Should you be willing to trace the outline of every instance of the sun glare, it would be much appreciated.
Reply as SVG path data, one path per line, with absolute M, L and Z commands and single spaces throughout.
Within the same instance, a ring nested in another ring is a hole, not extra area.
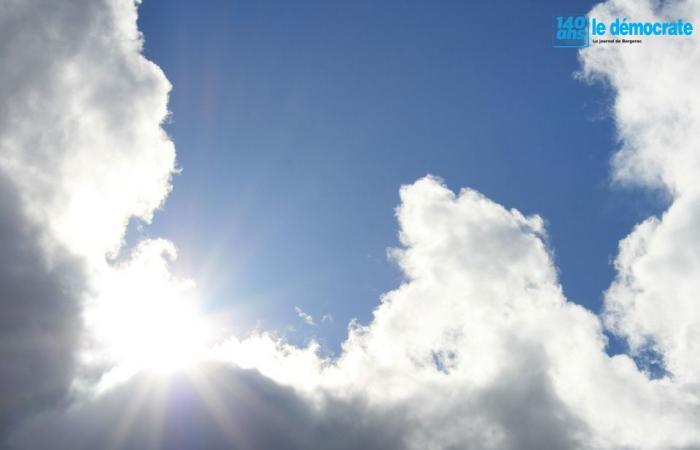
M 207 336 L 206 328 L 192 304 L 181 299 L 160 299 L 150 301 L 131 310 L 126 308 L 108 319 L 105 329 L 108 333 L 108 346 L 119 363 L 137 370 L 144 369 L 160 371 L 171 371 L 186 367 L 196 362 L 205 353 Z
M 203 359 L 207 355 L 210 336 L 209 324 L 198 308 L 192 282 L 176 279 L 169 272 L 166 258 L 170 249 L 165 242 L 152 242 L 138 249 L 129 263 L 115 269 L 109 269 L 101 279 L 100 293 L 93 304 L 87 308 L 85 316 L 91 344 L 87 352 L 88 358 L 113 367 L 102 382 L 107 384 L 127 378 L 140 371 L 166 373 L 190 367 Z

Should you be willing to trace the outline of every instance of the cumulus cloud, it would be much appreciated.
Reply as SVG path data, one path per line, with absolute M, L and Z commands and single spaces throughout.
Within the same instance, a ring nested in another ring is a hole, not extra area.
M 403 284 L 382 297 L 369 324 L 351 323 L 339 357 L 323 358 L 316 342 L 297 348 L 268 332 L 209 344 L 188 293 L 192 283 L 172 276 L 167 262 L 176 255 L 173 245 L 160 239 L 143 241 L 128 254 L 121 248 L 125 227 L 132 217 L 148 220 L 167 195 L 175 165 L 174 148 L 160 126 L 167 114 L 168 82 L 158 67 L 144 59 L 132 0 L 78 0 L 59 2 L 9 1 L 0 8 L 0 94 L 0 230 L 2 315 L 0 321 L 0 434 L 9 449 L 67 448 L 436 449 L 700 449 L 697 354 L 700 313 L 694 305 L 700 280 L 700 184 L 693 178 L 699 165 L 700 95 L 694 79 L 700 50 L 694 39 L 654 39 L 636 47 L 593 47 L 581 53 L 584 77 L 608 81 L 615 94 L 614 116 L 622 145 L 612 164 L 615 180 L 668 190 L 673 202 L 664 216 L 644 221 L 621 243 L 617 279 L 607 293 L 604 319 L 564 298 L 549 249 L 543 220 L 500 205 L 473 190 L 450 191 L 439 178 L 428 176 L 401 188 L 401 202 L 396 211 L 401 246 L 391 254 L 406 276 Z M 678 18 L 698 21 L 700 8 L 696 2 L 663 3 L 611 0 L 592 11 L 595 17 Z M 654 379 L 631 358 L 649 347 L 662 356 L 668 375 Z M 629 340 L 632 355 L 607 355 L 604 325 Z M 184 355 L 208 360 L 169 377 L 152 370 L 182 363 Z M 311 316 L 296 308 L 302 320 L 313 323 Z
M 63 251 L 56 251 L 51 262 L 47 261 L 39 244 L 41 229 L 28 223 L 19 204 L 16 191 L 3 174 L 0 178 L 0 253 L 2 260 L 0 267 L 0 411 L 0 434 L 28 413 L 60 400 L 67 392 L 75 373 L 76 358 L 74 351 L 81 334 L 79 315 L 81 294 L 84 288 L 83 267 L 79 260 Z
M 17 190 L 30 217 L 45 228 L 46 246 L 62 244 L 75 253 L 100 260 L 104 259 L 105 251 L 116 251 L 120 245 L 126 221 L 133 216 L 148 220 L 170 190 L 169 180 L 174 168 L 175 149 L 159 125 L 167 115 L 167 96 L 170 86 L 160 69 L 141 55 L 141 38 L 136 26 L 136 6 L 130 1 L 72 1 L 67 2 L 9 1 L 2 8 L 2 41 L 0 51 L 5 62 L 0 78 L 3 100 L 0 112 L 0 129 L 1 163 Z
M 404 415 L 399 411 L 371 412 L 361 403 L 338 402 L 328 397 L 320 399 L 317 406 L 313 406 L 292 389 L 278 384 L 252 370 L 244 370 L 221 364 L 210 364 L 192 373 L 165 379 L 147 375 L 137 376 L 102 396 L 93 403 L 78 405 L 62 413 L 47 414 L 34 419 L 31 433 L 18 433 L 13 437 L 11 446 L 17 448 L 44 448 L 48 439 L 55 449 L 133 448 L 146 449 L 287 449 L 291 450 L 379 448 L 392 450 L 403 448 L 404 435 L 392 416 Z
M 700 379 L 700 311 L 697 304 L 700 293 L 700 161 L 700 86 L 695 75 L 700 68 L 700 47 L 695 36 L 687 39 L 648 39 L 638 48 L 621 48 L 614 46 L 605 50 L 593 47 L 582 53 L 583 73 L 591 79 L 603 78 L 616 93 L 613 111 L 622 146 L 613 161 L 614 177 L 620 181 L 665 190 L 671 198 L 670 208 L 660 217 L 652 217 L 642 223 L 621 243 L 616 265 L 618 276 L 606 295 L 605 321 L 618 333 L 627 338 L 633 351 L 641 354 L 650 349 L 661 356 L 665 368 L 679 385 L 687 385 L 689 395 L 697 395 Z M 600 17 L 638 17 L 643 20 L 671 20 L 682 18 L 696 23 L 700 15 L 700 3 L 693 1 L 667 2 L 633 1 L 614 1 L 595 7 L 593 14 Z
M 100 301 L 102 292 L 95 282 L 112 269 L 109 258 L 117 256 L 128 220 L 133 216 L 147 220 L 167 195 L 174 166 L 175 150 L 160 126 L 167 113 L 167 96 L 170 86 L 159 68 L 141 56 L 141 38 L 136 26 L 136 7 L 131 1 L 77 0 L 56 2 L 9 0 L 0 6 L 0 98 L 0 202 L 1 298 L 0 329 L 0 427 L 6 427 L 20 411 L 37 409 L 60 402 L 74 385 L 77 377 L 87 374 L 78 350 L 85 342 L 83 314 L 84 306 Z
M 197 406 L 227 418 L 216 436 L 238 447 L 278 448 L 273 442 L 262 438 L 250 427 L 252 443 L 247 443 L 248 433 L 225 435 L 225 424 L 246 424 L 239 416 L 256 417 L 255 423 L 263 423 L 261 435 L 272 440 L 271 430 L 280 429 L 283 448 L 326 448 L 330 439 L 337 440 L 333 448 L 352 448 L 366 440 L 370 448 L 416 448 L 460 448 L 466 446 L 500 449 L 580 448 L 587 439 L 590 427 L 567 404 L 562 394 L 590 376 L 604 358 L 597 320 L 589 313 L 564 301 L 542 235 L 542 219 L 509 211 L 469 189 L 455 195 L 434 178 L 428 177 L 402 189 L 402 205 L 398 211 L 403 247 L 395 256 L 410 279 L 406 284 L 384 297 L 370 326 L 354 326 L 338 361 L 320 359 L 314 348 L 300 349 L 263 337 L 230 342 L 221 349 L 221 362 L 258 369 L 261 373 L 246 376 L 255 381 L 251 402 L 260 412 L 234 399 L 242 391 L 240 372 L 235 371 L 214 381 L 201 374 L 200 388 L 211 391 L 212 405 L 199 398 Z M 33 424 L 15 436 L 17 446 L 30 448 L 39 436 L 52 436 L 51 441 L 72 442 L 69 447 L 88 448 L 96 442 L 70 431 L 95 416 L 102 427 L 111 428 L 109 417 L 131 411 L 123 398 L 139 402 L 137 388 L 116 388 L 116 394 L 77 409 Z M 147 395 L 143 406 L 136 406 L 136 417 L 148 417 L 155 400 Z M 582 362 L 576 371 L 570 369 L 570 361 L 577 355 Z M 221 380 L 234 385 L 229 399 Z M 135 419 L 136 428 L 156 429 Z M 198 433 L 199 422 L 194 420 L 192 433 Z M 98 439 L 104 439 L 108 433 L 96 431 Z M 271 395 L 264 386 L 275 386 Z M 166 408 L 166 421 L 173 408 Z
M 404 246 L 394 254 L 409 279 L 405 284 L 385 296 L 368 326 L 354 325 L 338 359 L 320 358 L 317 344 L 300 349 L 265 334 L 241 340 L 233 338 L 216 350 L 220 368 L 201 368 L 189 378 L 202 392 L 188 401 L 188 411 L 202 411 L 182 422 L 173 420 L 172 391 L 165 391 L 161 416 L 165 424 L 179 423 L 185 435 L 201 436 L 237 448 L 280 448 L 321 448 L 356 448 L 352 443 L 363 442 L 366 448 L 444 449 L 477 447 L 487 449 L 680 448 L 696 439 L 694 406 L 666 380 L 649 380 L 627 356 L 608 357 L 600 323 L 594 314 L 564 299 L 544 240 L 542 219 L 506 209 L 470 189 L 455 194 L 431 176 L 402 189 L 402 203 L 397 212 Z M 154 417 L 158 399 L 138 388 L 139 380 L 110 389 L 95 401 L 86 400 L 68 410 L 29 421 L 12 436 L 15 448 L 30 448 L 49 439 L 76 448 L 89 448 L 108 438 L 117 417 L 126 416 L 134 432 L 114 430 L 129 437 L 114 448 L 128 448 L 152 442 L 151 433 L 165 429 L 160 439 L 186 439 L 167 426 L 158 428 L 139 417 Z M 89 423 L 93 434 L 72 432 L 83 423 Z M 260 429 L 245 426 L 248 420 L 262 424 Z M 244 394 L 255 407 L 236 399 Z M 227 433 L 241 425 L 246 432 Z

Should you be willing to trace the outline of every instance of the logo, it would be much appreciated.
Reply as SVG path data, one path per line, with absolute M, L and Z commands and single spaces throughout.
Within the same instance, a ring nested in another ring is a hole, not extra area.
M 596 18 L 590 18 L 586 16 L 554 16 L 552 21 L 553 29 L 553 41 L 552 46 L 556 48 L 585 48 L 591 45 L 608 44 L 642 44 L 643 37 L 656 38 L 680 38 L 693 36 L 694 30 L 693 23 L 679 19 L 666 22 L 645 22 L 637 21 L 623 17 L 616 17 L 606 21 L 602 21 Z
M 589 19 L 585 16 L 557 16 L 553 18 L 553 47 L 558 48 L 582 48 L 589 47 L 590 43 L 589 38 Z

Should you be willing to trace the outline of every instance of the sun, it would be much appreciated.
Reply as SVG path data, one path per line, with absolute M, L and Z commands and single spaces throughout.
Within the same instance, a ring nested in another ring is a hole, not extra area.
M 84 315 L 89 344 L 86 354 L 86 358 L 112 367 L 104 377 L 107 384 L 125 379 L 139 372 L 147 371 L 165 374 L 190 367 L 205 359 L 209 351 L 209 340 L 211 336 L 211 325 L 199 308 L 192 281 L 177 279 L 171 274 L 168 265 L 171 249 L 167 242 L 149 241 L 136 249 L 131 259 L 117 266 L 108 266 L 100 278 L 95 299 L 86 306 Z
M 109 317 L 105 317 L 101 328 L 105 333 L 108 350 L 120 365 L 132 368 L 134 370 L 148 370 L 162 372 L 168 372 L 185 368 L 194 364 L 204 357 L 207 348 L 208 328 L 191 301 L 175 298 L 151 300 L 133 307 L 121 304 L 118 311 L 111 310 Z
M 93 312 L 91 323 L 93 338 L 96 343 L 97 352 L 114 366 L 112 372 L 107 378 L 127 378 L 138 372 L 147 371 L 166 374 L 193 366 L 204 359 L 208 352 L 209 326 L 191 300 L 180 298 L 162 298 L 139 302 L 126 299 L 120 302 L 105 305 Z

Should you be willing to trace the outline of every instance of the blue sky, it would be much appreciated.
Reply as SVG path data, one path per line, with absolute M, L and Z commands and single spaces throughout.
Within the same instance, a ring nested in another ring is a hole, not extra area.
M 174 86 L 170 101 L 172 120 L 166 127 L 176 145 L 182 171 L 164 208 L 142 234 L 167 237 L 178 244 L 180 256 L 175 271 L 196 278 L 210 311 L 230 314 L 235 330 L 242 335 L 253 328 L 281 330 L 291 342 L 303 343 L 314 335 L 332 352 L 343 339 L 350 319 L 368 322 L 381 294 L 401 284 L 402 275 L 386 255 L 387 248 L 398 245 L 394 208 L 399 204 L 398 188 L 428 173 L 442 177 L 453 190 L 470 186 L 503 205 L 544 216 L 567 297 L 596 311 L 614 274 L 610 263 L 619 242 L 634 224 L 663 206 L 649 194 L 611 186 L 608 160 L 617 145 L 609 110 L 611 95 L 602 85 L 588 85 L 573 78 L 579 66 L 576 51 L 551 48 L 551 16 L 562 13 L 586 13 L 595 2 L 407 2 L 400 8 L 376 2 L 203 2 L 151 0 L 140 6 L 139 25 L 145 36 L 145 55 L 161 67 Z M 295 305 L 319 319 L 331 313 L 335 322 L 308 327 L 296 316 Z

